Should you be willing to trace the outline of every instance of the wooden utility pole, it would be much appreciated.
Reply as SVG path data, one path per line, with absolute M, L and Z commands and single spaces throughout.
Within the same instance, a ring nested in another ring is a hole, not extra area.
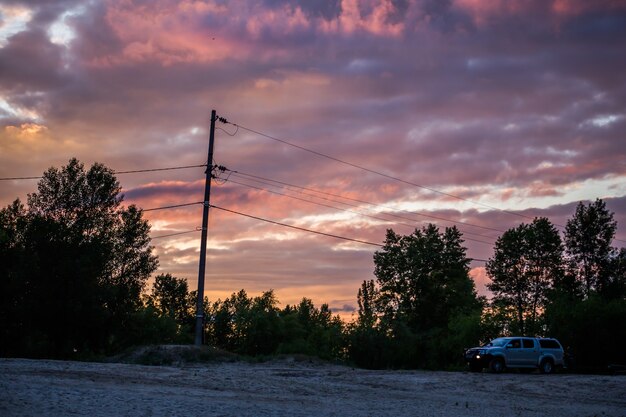
M 205 191 L 203 205 L 203 210 L 200 251 L 198 281 L 196 315 L 195 338 L 195 346 L 201 346 L 203 342 L 204 324 L 204 310 L 203 306 L 206 257 L 207 238 L 208 232 L 208 219 L 210 204 L 210 196 L 213 166 L 213 153 L 215 130 L 215 123 L 217 118 L 216 111 L 212 110 L 211 116 L 209 144 L 205 184 Z

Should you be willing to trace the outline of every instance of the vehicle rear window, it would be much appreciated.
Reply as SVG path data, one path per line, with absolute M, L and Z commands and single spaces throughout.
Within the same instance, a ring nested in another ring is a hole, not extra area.
M 548 339 L 544 340 L 541 340 L 539 341 L 540 345 L 542 348 L 553 349 L 560 349 L 560 346 L 557 341 Z
M 530 339 L 522 339 L 523 341 L 523 348 L 534 348 L 534 341 Z

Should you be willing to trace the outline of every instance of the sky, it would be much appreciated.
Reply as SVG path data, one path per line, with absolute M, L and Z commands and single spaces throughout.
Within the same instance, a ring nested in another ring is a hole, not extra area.
M 51 166 L 61 167 L 75 156 L 88 167 L 98 161 L 117 171 L 198 165 L 206 163 L 211 110 L 231 123 L 216 125 L 214 162 L 228 168 L 212 186 L 211 203 L 239 213 L 315 231 L 381 244 L 389 227 L 404 235 L 433 221 L 442 229 L 455 224 L 463 233 L 478 293 L 488 295 L 483 261 L 493 255 L 493 244 L 502 231 L 545 215 L 562 230 L 579 202 L 603 198 L 618 222 L 616 246 L 626 245 L 626 0 L 212 0 L 208 1 L 134 0 L 86 1 L 65 0 L 3 1 L 0 5 L 0 178 L 38 176 Z M 347 317 L 354 312 L 359 283 L 373 278 L 375 246 L 314 234 L 211 208 L 205 290 L 212 301 L 244 288 L 252 296 L 273 288 L 283 306 L 307 297 Z M 154 237 L 192 231 L 151 241 L 160 260 L 159 272 L 187 278 L 191 290 L 197 287 L 202 206 L 193 206 L 146 212 Z M 118 175 L 127 203 L 146 209 L 202 201 L 204 186 L 203 167 Z M 36 190 L 36 180 L 0 181 L 1 207 Z

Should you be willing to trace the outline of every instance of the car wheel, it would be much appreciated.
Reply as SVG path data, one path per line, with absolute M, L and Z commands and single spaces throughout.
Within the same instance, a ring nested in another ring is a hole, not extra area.
M 540 367 L 540 369 L 541 373 L 548 374 L 553 373 L 554 369 L 554 365 L 551 359 L 545 359 L 541 362 Z
M 495 373 L 499 373 L 503 372 L 505 368 L 504 361 L 500 358 L 493 358 L 490 363 L 490 367 L 491 371 Z

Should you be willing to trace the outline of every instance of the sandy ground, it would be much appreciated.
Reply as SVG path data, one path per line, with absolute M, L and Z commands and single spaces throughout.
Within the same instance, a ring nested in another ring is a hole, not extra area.
M 507 373 L 498 375 L 487 373 L 482 374 L 417 371 L 369 371 L 340 366 L 302 362 L 288 359 L 258 364 L 237 362 L 179 366 L 146 366 L 122 364 L 12 359 L 0 359 L 0 416 L 178 416 L 271 416 L 346 415 L 373 416 L 536 416 L 626 416 L 626 376 L 552 375 Z

